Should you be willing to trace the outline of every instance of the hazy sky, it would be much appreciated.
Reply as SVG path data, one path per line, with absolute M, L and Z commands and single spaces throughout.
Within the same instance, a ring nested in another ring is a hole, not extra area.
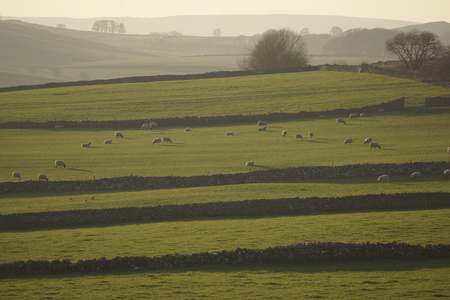
M 418 22 L 450 21 L 450 0 L 0 0 L 0 15 L 4 16 L 25 17 L 65 17 L 80 18 L 103 17 L 158 17 L 184 15 L 229 14 L 292 14 L 315 15 L 331 15 L 400 20 Z

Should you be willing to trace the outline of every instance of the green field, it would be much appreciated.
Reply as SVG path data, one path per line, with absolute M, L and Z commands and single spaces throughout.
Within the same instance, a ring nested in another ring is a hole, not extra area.
M 365 118 L 349 121 L 346 116 L 328 116 L 324 119 L 277 120 L 269 123 L 266 132 L 258 132 L 254 123 L 207 126 L 192 126 L 192 131 L 186 133 L 183 127 L 162 127 L 158 130 L 145 131 L 138 128 L 122 130 L 126 138 L 114 138 L 114 129 L 0 129 L 0 167 L 0 182 L 17 181 L 10 174 L 18 170 L 24 179 L 37 180 L 37 174 L 46 173 L 50 180 L 83 180 L 124 176 L 184 176 L 247 172 L 289 167 L 444 161 L 450 161 L 447 149 L 450 144 L 449 110 L 443 108 L 366 114 Z M 421 99 L 428 97 L 449 95 L 448 90 L 435 86 L 380 75 L 326 72 L 308 72 L 231 78 L 79 87 L 0 93 L 0 121 L 103 120 L 225 115 L 309 111 L 358 107 L 386 102 L 402 97 Z M 104 257 L 198 253 L 245 248 L 263 248 L 301 243 L 328 241 L 349 243 L 372 242 L 405 242 L 411 244 L 450 244 L 450 209 L 437 209 L 361 212 L 321 213 L 287 216 L 183 220 L 164 222 L 27 230 L 0 231 L 1 263 L 23 260 L 90 259 Z M 450 296 L 448 285 L 449 258 L 427 260 L 391 260 L 338 263 L 214 266 L 155 271 L 145 270 L 91 274 L 8 277 L 0 277 L 0 298 L 5 299 L 44 298 L 120 299 L 125 298 L 195 299 L 204 298 L 340 298 L 429 298 Z M 439 174 L 423 174 L 422 181 L 409 181 L 409 174 L 392 176 L 389 184 L 377 184 L 375 175 L 362 177 L 159 190 L 80 192 L 0 193 L 0 214 L 102 208 L 270 199 L 293 197 L 327 197 L 353 195 L 423 192 L 450 192 L 450 184 Z M 381 144 L 382 149 L 370 149 L 362 141 L 369 136 Z M 152 144 L 152 139 L 170 136 L 173 144 Z M 55 159 L 65 160 L 67 168 L 54 168 Z M 347 125 L 336 125 L 336 117 L 347 118 Z M 351 137 L 355 143 L 344 145 L 344 139 Z M 93 142 L 90 148 L 79 147 L 84 142 Z M 253 159 L 256 165 L 250 168 L 244 164 Z M 295 133 L 303 134 L 304 140 L 295 140 Z M 102 144 L 105 139 L 114 139 L 111 145 Z M 287 130 L 288 136 L 281 137 L 281 130 Z M 234 136 L 225 136 L 226 131 L 234 131 Z M 309 131 L 315 132 L 313 138 L 306 137 Z

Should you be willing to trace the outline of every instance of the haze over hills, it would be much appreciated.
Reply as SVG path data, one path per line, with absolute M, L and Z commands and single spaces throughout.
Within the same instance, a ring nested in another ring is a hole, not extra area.
M 333 26 L 338 26 L 344 31 L 355 28 L 382 28 L 389 29 L 411 25 L 421 24 L 420 23 L 407 21 L 333 16 L 290 15 L 284 14 L 282 15 L 209 15 L 187 16 L 179 16 L 152 18 L 110 17 L 78 19 L 72 18 L 46 17 L 16 17 L 4 16 L 2 20 L 15 19 L 30 23 L 35 23 L 54 27 L 58 24 L 65 24 L 66 28 L 87 31 L 92 30 L 92 25 L 99 20 L 114 20 L 125 25 L 128 34 L 141 34 L 145 35 L 154 32 L 170 32 L 175 31 L 187 36 L 212 36 L 213 32 L 216 28 L 220 28 L 222 32 L 223 36 L 238 36 L 242 35 L 249 36 L 260 34 L 269 29 L 290 28 L 295 31 L 299 31 L 307 27 L 312 34 L 321 34 L 328 33 Z

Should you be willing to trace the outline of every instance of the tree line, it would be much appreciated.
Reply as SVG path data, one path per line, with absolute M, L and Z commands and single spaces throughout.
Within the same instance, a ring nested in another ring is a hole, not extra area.
M 126 32 L 125 24 L 121 23 L 120 24 L 113 20 L 99 20 L 94 23 L 92 27 L 92 30 L 97 32 L 110 33 L 114 33 L 125 34 Z

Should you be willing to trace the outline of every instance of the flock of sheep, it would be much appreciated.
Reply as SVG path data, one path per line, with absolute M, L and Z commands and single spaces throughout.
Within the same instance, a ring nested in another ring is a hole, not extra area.
M 381 149 L 379 143 L 373 141 L 371 137 L 366 137 L 363 143 L 365 144 L 369 144 L 369 148 L 377 148 Z M 141 128 L 142 130 L 157 129 L 159 128 L 158 124 L 154 122 L 142 124 Z M 167 137 L 155 138 L 152 142 L 152 144 L 163 143 L 172 143 L 171 138 Z M 267 123 L 263 121 L 257 121 L 257 131 L 267 131 Z M 415 172 L 410 175 L 410 180 L 417 180 L 421 179 L 421 172 Z M 389 175 L 385 174 L 378 177 L 377 182 L 389 182 Z M 349 115 L 349 119 L 356 119 L 361 117 L 365 117 L 365 113 L 357 114 L 353 113 Z M 62 167 L 66 168 L 66 164 L 60 160 L 55 160 L 55 167 Z M 47 181 L 49 180 L 46 174 L 38 174 L 38 181 L 44 180 Z M 20 181 L 21 181 L 21 176 L 19 172 L 13 170 L 12 176 Z M 443 176 L 450 179 L 450 169 L 448 169 L 443 172 Z M 353 143 L 353 138 L 346 138 L 343 144 L 349 144 Z M 120 132 L 115 132 L 115 138 L 124 138 L 124 135 Z M 337 124 L 346 124 L 345 120 L 341 118 L 336 119 Z M 80 147 L 85 148 L 90 147 L 91 142 L 86 143 L 82 143 Z M 298 133 L 294 135 L 297 140 L 303 140 L 303 136 Z M 248 161 L 245 166 L 255 166 L 255 161 Z M 282 130 L 281 134 L 283 138 L 287 136 L 287 130 Z M 112 144 L 112 139 L 104 140 L 104 144 Z M 234 135 L 233 131 L 229 131 L 224 134 L 230 136 Z M 308 132 L 307 134 L 310 139 L 314 136 L 313 132 Z M 188 126 L 184 131 L 192 131 Z M 446 151 L 450 153 L 450 147 L 448 147 Z M 319 118 L 325 118 L 322 114 Z

